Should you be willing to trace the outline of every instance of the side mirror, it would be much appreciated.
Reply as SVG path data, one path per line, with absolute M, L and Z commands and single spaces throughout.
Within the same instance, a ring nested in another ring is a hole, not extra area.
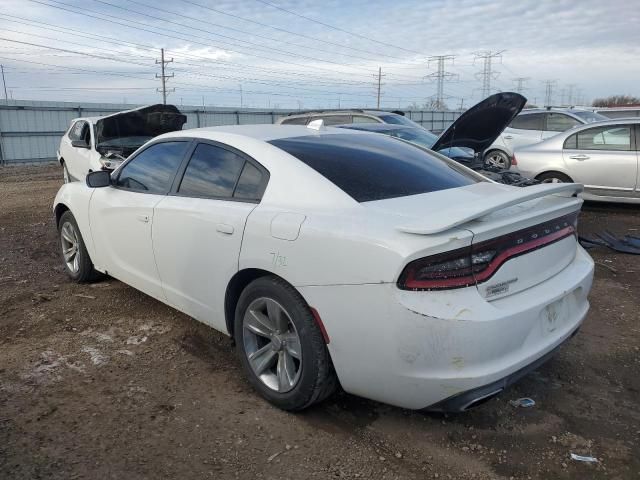
M 73 140 L 71 143 L 73 147 L 89 149 L 91 147 L 83 140 Z
M 97 188 L 106 187 L 111 185 L 111 172 L 104 170 L 100 170 L 98 171 L 90 172 L 86 177 L 86 183 L 88 187 L 93 188 Z

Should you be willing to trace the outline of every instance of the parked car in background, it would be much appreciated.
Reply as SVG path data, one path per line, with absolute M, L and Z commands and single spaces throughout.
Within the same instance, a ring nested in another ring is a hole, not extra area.
M 524 189 L 494 183 L 449 159 L 383 135 L 316 126 L 247 125 L 196 129 L 166 134 L 148 142 L 113 172 L 90 172 L 85 182 L 65 183 L 57 194 L 54 207 L 64 268 L 74 281 L 88 281 L 96 271 L 106 273 L 233 337 L 244 372 L 257 391 L 276 406 L 288 410 L 301 410 L 329 396 L 339 383 L 349 393 L 411 409 L 464 410 L 489 398 L 545 360 L 577 331 L 587 312 L 594 263 L 577 242 L 576 227 L 582 200 L 573 196 L 583 188 L 576 184 L 538 185 Z
M 316 110 L 293 113 L 279 119 L 276 123 L 284 125 L 306 125 L 312 121 L 318 120 L 322 119 L 325 126 L 330 126 L 350 124 L 354 123 L 361 124 L 367 123 L 374 124 L 386 124 L 401 125 L 418 128 L 424 128 L 407 117 L 401 112 L 394 112 L 375 110 L 347 109 L 345 110 Z
M 125 159 L 147 141 L 158 135 L 177 130 L 181 130 L 187 119 L 174 105 L 157 104 L 112 114 L 107 116 L 79 118 L 72 120 L 70 127 L 61 140 L 57 156 L 59 162 L 63 169 L 63 176 L 65 183 L 77 180 L 84 180 L 87 173 L 99 170 L 114 170 Z
M 638 119 L 618 119 L 579 126 L 551 138 L 543 142 L 516 149 L 516 154 L 518 161 L 518 171 L 544 182 L 554 183 L 563 182 L 575 182 L 584 184 L 585 189 L 582 195 L 585 199 L 616 202 L 640 203 L 639 161 L 640 118 Z
M 487 148 L 485 155 L 485 162 L 490 165 L 494 165 L 503 168 L 510 168 L 514 149 L 542 141 L 576 126 L 604 120 L 609 118 L 587 109 L 547 108 L 524 109 L 510 124 L 491 146 Z

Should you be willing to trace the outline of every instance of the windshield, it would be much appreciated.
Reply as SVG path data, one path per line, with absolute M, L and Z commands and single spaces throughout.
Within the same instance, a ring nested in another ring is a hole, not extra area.
M 607 120 L 611 119 L 599 113 L 588 111 L 573 111 L 572 113 L 583 120 L 587 123 L 591 123 L 601 121 Z
M 393 124 L 422 128 L 420 125 L 406 117 L 400 115 L 394 114 L 386 114 L 384 115 L 380 115 L 379 118 L 388 124 Z
M 438 137 L 434 134 L 421 128 L 414 128 L 410 129 L 402 129 L 383 132 L 392 136 L 396 137 L 425 148 L 431 149 Z M 448 147 L 439 151 L 450 158 L 465 157 L 473 157 L 473 154 L 458 147 Z

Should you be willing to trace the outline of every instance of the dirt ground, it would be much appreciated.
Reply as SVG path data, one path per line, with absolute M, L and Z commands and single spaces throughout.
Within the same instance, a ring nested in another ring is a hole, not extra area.
M 332 478 L 439 479 L 640 479 L 640 258 L 600 248 L 590 251 L 597 263 L 591 310 L 581 331 L 548 363 L 493 400 L 462 415 L 440 415 L 402 410 L 340 393 L 305 413 L 291 414 L 277 410 L 258 397 L 244 379 L 229 338 L 111 278 L 87 286 L 68 282 L 59 259 L 51 204 L 63 176 L 56 166 L 0 168 L 0 479 L 157 479 L 161 478 L 278 479 Z M 591 232 L 607 228 L 618 234 L 640 231 L 640 207 L 589 205 L 581 216 L 581 230 Z M 534 408 L 513 408 L 508 400 L 526 396 L 536 400 Z M 598 464 L 588 464 L 569 459 L 570 452 L 598 457 Z

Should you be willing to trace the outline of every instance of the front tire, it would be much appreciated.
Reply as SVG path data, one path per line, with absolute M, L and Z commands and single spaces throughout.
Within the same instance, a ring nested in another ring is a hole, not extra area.
M 502 169 L 509 169 L 511 166 L 511 158 L 504 152 L 500 150 L 492 150 L 485 155 L 484 160 L 485 165 L 489 166 L 493 166 Z
M 265 276 L 257 279 L 250 283 L 241 294 L 236 308 L 234 330 L 239 357 L 250 383 L 267 401 L 284 410 L 295 411 L 304 409 L 327 398 L 336 388 L 337 382 L 329 354 L 322 333 L 316 324 L 309 307 L 297 291 L 290 285 L 275 276 Z
M 94 269 L 76 221 L 73 215 L 70 211 L 66 211 L 61 217 L 58 226 L 58 231 L 60 250 L 66 272 L 73 281 L 79 283 L 84 283 L 95 279 L 98 275 Z

